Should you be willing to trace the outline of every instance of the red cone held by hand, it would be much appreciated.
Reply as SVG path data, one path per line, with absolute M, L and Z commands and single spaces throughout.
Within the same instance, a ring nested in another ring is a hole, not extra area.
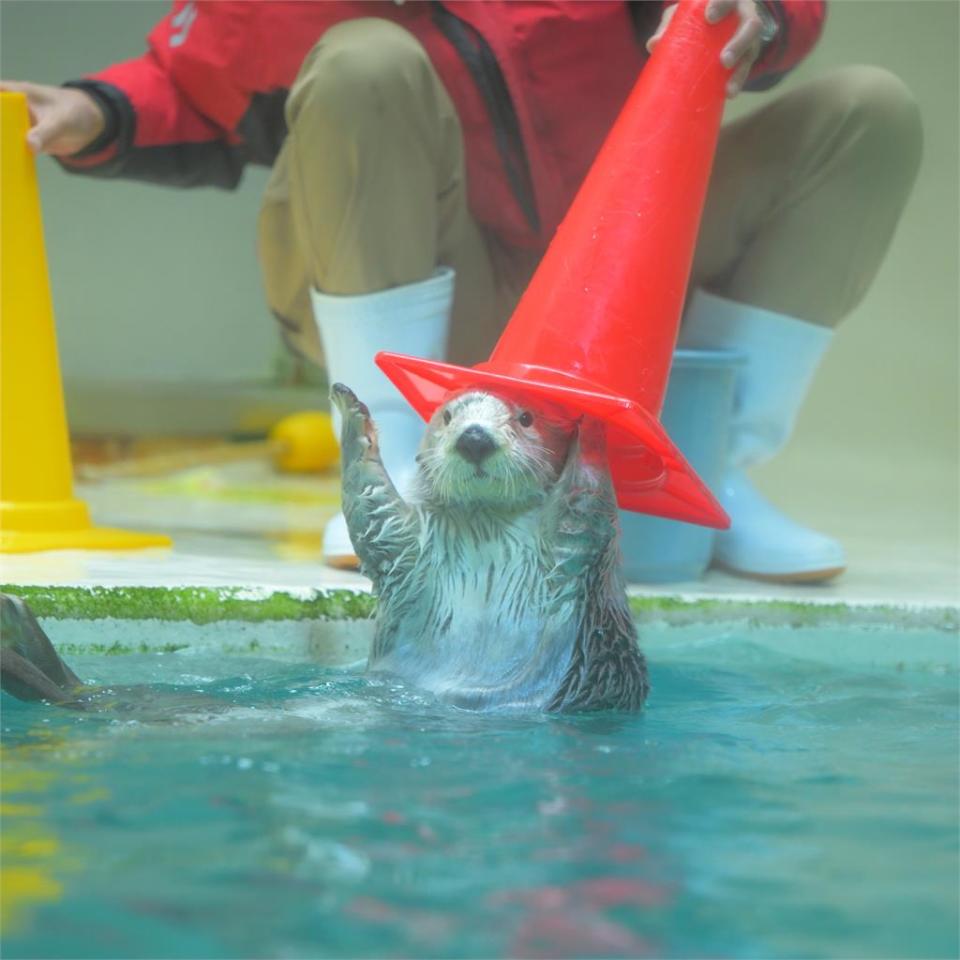
M 706 0 L 683 0 L 641 75 L 488 362 L 469 368 L 388 353 L 379 353 L 377 363 L 425 420 L 451 392 L 477 387 L 549 400 L 568 409 L 572 416 L 589 415 L 606 423 L 611 473 L 621 508 L 717 527 L 729 526 L 726 514 L 670 440 L 659 421 L 722 114 L 729 71 L 720 64 L 720 53 L 736 28 L 735 15 L 713 25 L 705 21 Z

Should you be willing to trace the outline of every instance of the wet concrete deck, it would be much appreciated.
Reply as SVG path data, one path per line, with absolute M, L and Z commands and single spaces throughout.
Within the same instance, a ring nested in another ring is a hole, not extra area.
M 370 584 L 358 574 L 331 569 L 321 562 L 321 536 L 324 522 L 337 508 L 337 477 L 323 479 L 279 478 L 257 464 L 238 464 L 217 470 L 194 470 L 161 480 L 117 481 L 77 486 L 77 494 L 88 503 L 97 524 L 166 532 L 174 538 L 173 549 L 125 552 L 61 551 L 0 557 L 0 579 L 7 584 L 102 586 L 160 586 L 253 587 L 263 590 L 348 589 L 366 592 Z M 850 556 L 849 570 L 831 583 L 815 586 L 769 584 L 743 579 L 712 570 L 698 582 L 632 585 L 635 595 L 684 598 L 692 602 L 706 599 L 922 607 L 958 606 L 956 548 L 947 529 L 937 537 L 911 538 L 910 532 L 923 531 L 923 517 L 916 514 L 920 504 L 899 528 L 889 514 L 881 524 L 848 524 L 843 539 Z M 844 523 L 844 516 L 827 517 L 831 530 Z
M 339 481 L 335 473 L 321 478 L 281 477 L 257 463 L 239 463 L 217 468 L 199 468 L 160 478 L 77 484 L 77 495 L 88 503 L 97 524 L 169 533 L 174 548 L 126 552 L 64 551 L 0 556 L 0 584 L 45 590 L 47 614 L 61 618 L 59 608 L 74 605 L 57 599 L 58 588 L 84 588 L 96 595 L 96 612 L 83 615 L 102 624 L 112 617 L 152 616 L 139 599 L 151 588 L 201 588 L 204 622 L 220 616 L 208 605 L 221 597 L 257 604 L 260 598 L 287 594 L 301 604 L 293 619 L 323 616 L 341 623 L 337 631 L 299 631 L 308 646 L 340 646 L 347 619 L 368 615 L 370 603 L 343 604 L 344 595 L 363 599 L 371 585 L 359 574 L 331 569 L 322 563 L 321 540 L 324 523 L 339 507 Z M 810 482 L 792 487 L 808 493 L 783 504 L 796 515 L 841 537 L 849 553 L 850 567 L 840 578 L 821 586 L 780 585 L 742 579 L 712 570 L 698 582 L 630 585 L 637 616 L 678 625 L 747 623 L 775 627 L 813 624 L 936 631 L 940 636 L 938 649 L 955 659 L 960 606 L 955 522 L 943 512 L 943 496 L 905 498 L 896 496 L 905 483 L 878 468 L 873 473 L 881 480 L 871 488 L 835 486 L 828 497 L 815 481 L 819 463 L 804 458 L 795 469 L 810 469 Z M 285 613 L 246 609 L 240 619 L 283 620 Z M 348 659 L 363 650 L 364 637 L 354 631 L 342 652 Z M 76 643 L 97 642 L 97 634 L 78 622 Z M 177 595 L 174 605 L 193 609 L 194 595 Z M 161 643 L 172 627 L 150 632 Z M 928 469 L 927 489 L 938 474 Z M 124 602 L 112 588 L 126 588 Z M 942 484 L 950 484 L 948 472 L 942 471 Z M 208 622 L 205 631 L 218 632 Z

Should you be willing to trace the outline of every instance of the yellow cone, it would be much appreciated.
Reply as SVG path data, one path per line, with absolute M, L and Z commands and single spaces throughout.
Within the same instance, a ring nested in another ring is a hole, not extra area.
M 76 548 L 125 549 L 170 545 L 167 536 L 93 527 L 85 504 L 74 498 L 68 435 L 60 376 L 34 160 L 25 143 L 30 120 L 24 95 L 0 92 L 0 222 L 0 477 L 0 553 Z

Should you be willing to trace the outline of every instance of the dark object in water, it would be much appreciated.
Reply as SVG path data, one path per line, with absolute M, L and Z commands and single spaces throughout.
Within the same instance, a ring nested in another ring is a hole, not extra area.
M 22 599 L 5 594 L 0 594 L 0 680 L 3 690 L 22 700 L 43 700 L 63 704 L 75 701 L 87 688 L 60 657 L 28 606 Z
M 159 685 L 99 686 L 82 682 L 59 655 L 27 604 L 15 596 L 0 594 L 0 684 L 3 690 L 22 700 L 47 702 L 75 710 L 92 713 L 124 714 L 147 722 L 175 722 L 188 717 L 200 718 L 221 713 L 230 707 L 230 702 L 193 690 Z

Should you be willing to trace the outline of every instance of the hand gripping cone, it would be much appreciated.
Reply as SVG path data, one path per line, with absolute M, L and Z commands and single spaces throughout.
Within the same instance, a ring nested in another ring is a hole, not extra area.
M 706 0 L 683 0 L 632 92 L 488 362 L 469 368 L 382 352 L 376 361 L 421 416 L 427 420 L 450 392 L 476 387 L 547 399 L 565 407 L 575 416 L 587 414 L 606 423 L 611 472 L 621 508 L 722 528 L 730 524 L 725 512 L 669 439 L 658 418 L 666 386 L 718 134 L 729 73 L 720 63 L 720 53 L 736 27 L 734 16 L 712 25 L 705 21 Z
M 0 477 L 0 552 L 22 552 L 72 548 L 125 549 L 170 545 L 167 536 L 93 527 L 85 504 L 73 497 L 71 460 L 59 369 L 35 167 L 25 139 L 30 124 L 24 95 L 0 92 L 0 245 Z

